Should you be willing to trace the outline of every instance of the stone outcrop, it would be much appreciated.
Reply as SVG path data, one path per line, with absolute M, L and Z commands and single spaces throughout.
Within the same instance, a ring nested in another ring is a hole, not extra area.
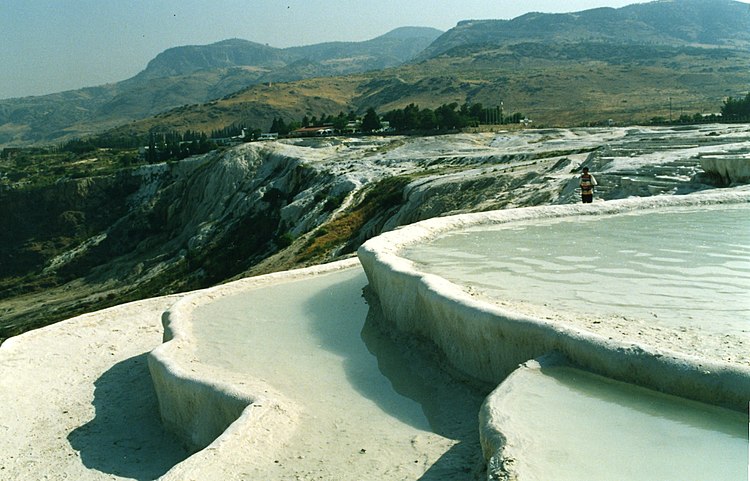
M 717 177 L 723 185 L 742 184 L 750 183 L 750 155 L 746 154 L 742 156 L 717 155 L 701 156 L 701 167 L 710 175 Z

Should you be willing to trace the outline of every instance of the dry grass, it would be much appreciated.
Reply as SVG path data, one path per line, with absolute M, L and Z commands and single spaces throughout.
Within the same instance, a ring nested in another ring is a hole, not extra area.
M 296 260 L 300 263 L 311 260 L 318 260 L 328 256 L 334 251 L 346 246 L 353 251 L 360 246 L 355 242 L 355 239 L 365 240 L 362 231 L 363 227 L 374 219 L 387 213 L 401 204 L 403 200 L 403 189 L 412 180 L 412 176 L 397 176 L 381 180 L 367 190 L 361 202 L 354 205 L 319 228 L 314 235 L 298 253 Z M 345 254 L 349 252 L 341 252 L 338 254 Z
M 129 128 L 143 133 L 156 126 L 165 129 L 210 131 L 238 122 L 266 131 L 274 118 L 281 117 L 287 121 L 300 120 L 305 116 L 333 115 L 351 110 L 360 113 L 373 106 L 381 114 L 414 103 L 423 108 L 434 108 L 447 103 L 481 103 L 486 106 L 503 105 L 506 114 L 520 113 L 533 120 L 536 126 L 600 125 L 611 119 L 618 124 L 645 123 L 654 118 L 718 112 L 726 96 L 743 96 L 750 86 L 750 52 L 691 49 L 677 52 L 674 56 L 664 55 L 647 58 L 629 57 L 627 50 L 617 59 L 595 58 L 569 59 L 517 57 L 500 49 L 472 53 L 459 57 L 441 57 L 424 62 L 365 74 L 258 85 L 221 100 L 195 106 L 183 107 L 147 120 L 130 124 Z

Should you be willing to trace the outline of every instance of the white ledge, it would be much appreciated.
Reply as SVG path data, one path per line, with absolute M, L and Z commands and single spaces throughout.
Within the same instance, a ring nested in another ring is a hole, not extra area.
M 430 339 L 454 366 L 466 374 L 493 384 L 499 383 L 521 363 L 553 353 L 562 354 L 573 365 L 614 379 L 639 385 L 659 391 L 744 412 L 750 395 L 750 367 L 658 349 L 647 345 L 606 338 L 581 328 L 560 325 L 519 313 L 473 298 L 457 285 L 441 277 L 420 271 L 415 264 L 399 255 L 402 248 L 448 231 L 467 227 L 564 216 L 615 214 L 637 210 L 750 202 L 750 191 L 744 188 L 683 196 L 658 196 L 597 203 L 523 208 L 429 219 L 382 235 L 366 243 L 357 251 L 371 287 L 380 299 L 385 317 L 395 328 Z
M 203 472 L 205 479 L 219 479 L 217 468 L 227 469 L 237 464 L 238 457 L 250 456 L 257 461 L 264 458 L 271 459 L 295 431 L 300 407 L 264 382 L 198 362 L 195 355 L 196 341 L 192 333 L 193 313 L 196 308 L 219 297 L 246 289 L 351 267 L 359 263 L 356 258 L 335 263 L 245 279 L 196 292 L 180 300 L 163 315 L 164 343 L 150 353 L 148 360 L 163 423 L 192 451 L 200 451 L 176 466 L 160 479 L 164 481 L 179 481 Z

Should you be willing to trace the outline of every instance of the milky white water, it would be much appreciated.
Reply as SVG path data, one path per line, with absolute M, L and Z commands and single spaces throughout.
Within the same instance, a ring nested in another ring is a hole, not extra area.
M 369 306 L 361 293 L 367 281 L 360 267 L 301 279 L 288 279 L 222 297 L 195 310 L 193 331 L 197 341 L 198 361 L 262 379 L 304 408 L 298 430 L 272 466 L 257 466 L 248 479 L 419 479 L 428 480 L 475 479 L 480 461 L 476 420 L 482 394 L 450 379 L 428 356 L 380 333 L 377 306 Z M 572 311 L 584 303 L 591 317 L 616 312 L 673 324 L 690 322 L 716 332 L 739 332 L 747 336 L 747 302 L 742 294 L 750 287 L 748 208 L 743 206 L 712 206 L 701 210 L 678 208 L 639 213 L 514 223 L 455 232 L 410 249 L 408 256 L 425 264 L 429 270 L 493 296 L 549 304 Z M 695 449 L 713 453 L 734 453 L 747 442 L 737 440 L 737 417 L 730 413 L 728 424 L 723 421 L 726 412 L 679 400 L 660 405 L 649 392 L 603 380 L 592 383 L 580 376 L 569 379 L 561 375 L 529 387 L 531 391 L 518 390 L 517 433 L 541 439 L 547 453 L 528 445 L 519 453 L 529 465 L 544 467 L 538 456 L 547 456 L 549 470 L 534 479 L 546 479 L 569 462 L 569 479 L 616 479 L 620 467 L 586 451 L 606 444 L 595 439 L 613 435 L 624 464 L 657 466 L 653 472 L 678 473 L 677 477 L 659 477 L 654 479 L 685 479 L 678 468 L 699 458 L 689 454 Z M 535 425 L 550 408 L 559 413 L 548 424 Z M 642 464 L 643 442 L 648 442 L 653 456 Z M 646 399 L 633 407 L 628 398 Z M 732 461 L 726 469 L 733 474 L 737 465 Z M 598 476 L 602 469 L 610 478 Z
M 636 317 L 672 327 L 686 326 L 697 327 L 711 333 L 729 333 L 747 336 L 750 331 L 750 237 L 750 205 L 739 205 L 665 209 L 607 216 L 583 216 L 507 223 L 502 225 L 475 227 L 447 233 L 426 242 L 408 247 L 401 255 L 422 265 L 421 270 L 436 274 L 495 299 L 549 306 L 587 318 L 614 316 Z
M 658 393 L 570 368 L 524 369 L 509 380 L 512 385 L 502 404 L 504 415 L 510 417 L 505 427 L 513 432 L 512 441 L 519 478 L 525 481 L 606 481 L 639 480 L 680 481 L 690 480 L 737 481 L 747 479 L 748 453 L 748 432 L 747 415 Z
M 377 328 L 377 310 L 369 307 L 361 291 L 368 283 L 361 268 L 350 269 L 251 289 L 218 299 L 197 309 L 193 315 L 198 359 L 201 363 L 227 368 L 267 382 L 303 408 L 301 423 L 294 438 L 272 466 L 260 466 L 248 479 L 383 479 L 466 480 L 483 464 L 478 440 L 477 413 L 485 395 L 450 379 L 416 348 L 403 349 Z

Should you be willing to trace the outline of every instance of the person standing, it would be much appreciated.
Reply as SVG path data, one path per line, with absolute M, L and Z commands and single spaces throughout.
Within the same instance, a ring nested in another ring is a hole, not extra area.
M 598 185 L 596 180 L 593 175 L 589 173 L 588 167 L 584 167 L 582 173 L 580 177 L 579 185 L 581 189 L 581 193 L 582 203 L 592 203 L 593 199 L 594 187 Z

